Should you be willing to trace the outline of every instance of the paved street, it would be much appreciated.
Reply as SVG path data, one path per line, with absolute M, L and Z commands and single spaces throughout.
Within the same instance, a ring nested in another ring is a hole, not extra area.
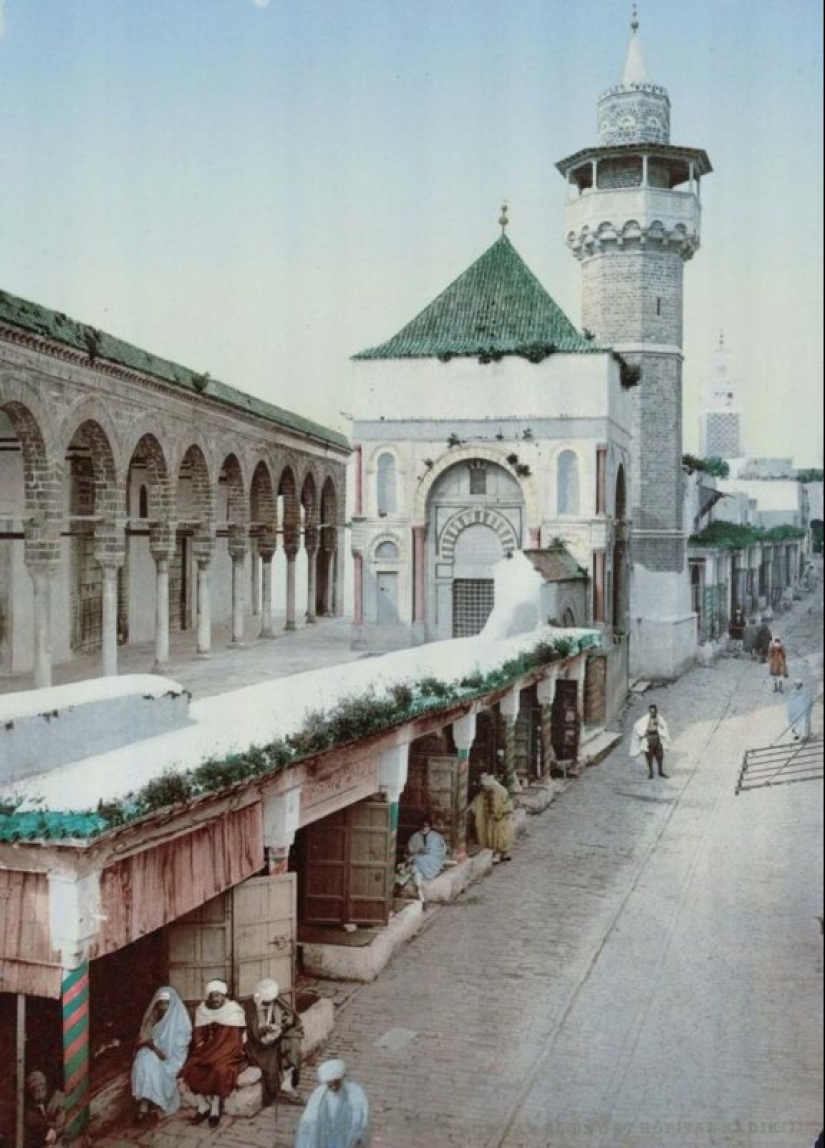
M 698 668 L 674 685 L 636 698 L 624 727 L 654 698 L 669 721 L 675 742 L 667 764 L 670 781 L 648 781 L 646 767 L 627 758 L 626 743 L 577 781 L 540 817 L 532 818 L 515 858 L 450 906 L 432 912 L 425 929 L 375 983 L 352 993 L 339 1011 L 329 1054 L 342 1055 L 369 1092 L 375 1112 L 374 1148 L 665 1148 L 810 1148 L 822 1124 L 822 940 L 816 915 L 822 913 L 822 782 L 733 793 L 743 750 L 787 739 L 784 699 L 772 693 L 765 667 L 744 659 L 723 659 L 711 668 Z M 240 1148 L 289 1148 L 298 1112 L 285 1108 L 250 1121 L 225 1121 L 218 1133 L 203 1132 L 176 1118 L 152 1133 L 106 1141 L 113 1148 L 136 1142 L 158 1146 L 218 1144 Z M 788 645 L 791 676 L 803 670 L 818 695 L 822 687 L 822 600 L 820 591 L 773 624 Z M 821 734 L 821 703 L 814 723 Z

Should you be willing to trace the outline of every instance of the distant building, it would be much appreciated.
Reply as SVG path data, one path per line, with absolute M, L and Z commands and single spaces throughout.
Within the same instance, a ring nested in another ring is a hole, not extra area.
M 736 459 L 743 454 L 740 404 L 735 385 L 729 372 L 729 352 L 721 335 L 719 344 L 714 353 L 711 374 L 705 389 L 704 404 L 700 414 L 700 455 L 705 458 Z

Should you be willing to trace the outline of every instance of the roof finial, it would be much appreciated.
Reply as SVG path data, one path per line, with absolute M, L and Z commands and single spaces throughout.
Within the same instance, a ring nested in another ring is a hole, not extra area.
M 638 9 L 637 4 L 634 0 L 632 11 L 632 15 L 631 28 L 634 34 L 638 31 L 640 25 L 638 15 Z
M 720 331 L 719 340 L 719 344 L 720 348 L 724 347 L 725 341 L 724 335 L 724 331 Z
M 509 222 L 508 215 L 508 204 L 506 200 L 503 200 L 501 208 L 501 214 L 498 222 L 501 227 L 502 235 L 505 234 Z

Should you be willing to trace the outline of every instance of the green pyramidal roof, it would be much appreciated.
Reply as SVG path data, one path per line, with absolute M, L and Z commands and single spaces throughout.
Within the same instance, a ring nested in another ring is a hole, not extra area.
M 601 351 L 605 349 L 580 334 L 523 261 L 506 235 L 502 235 L 490 248 L 423 311 L 390 340 L 380 346 L 363 351 L 352 357 L 359 360 L 428 357 L 519 355 L 538 362 L 554 351 L 573 353 Z

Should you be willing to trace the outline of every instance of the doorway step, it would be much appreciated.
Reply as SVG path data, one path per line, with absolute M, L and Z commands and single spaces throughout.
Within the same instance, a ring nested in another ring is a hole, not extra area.
M 597 729 L 582 742 L 580 749 L 580 758 L 586 766 L 593 766 L 605 759 L 622 739 L 622 733 L 601 729 Z
M 299 928 L 298 945 L 300 950 L 303 970 L 307 975 L 326 979 L 365 982 L 372 982 L 389 962 L 396 950 L 411 940 L 423 924 L 423 904 L 417 900 L 407 904 L 391 917 L 388 925 L 382 928 L 358 929 L 349 933 L 341 929 L 313 929 L 311 937 L 305 927 Z

